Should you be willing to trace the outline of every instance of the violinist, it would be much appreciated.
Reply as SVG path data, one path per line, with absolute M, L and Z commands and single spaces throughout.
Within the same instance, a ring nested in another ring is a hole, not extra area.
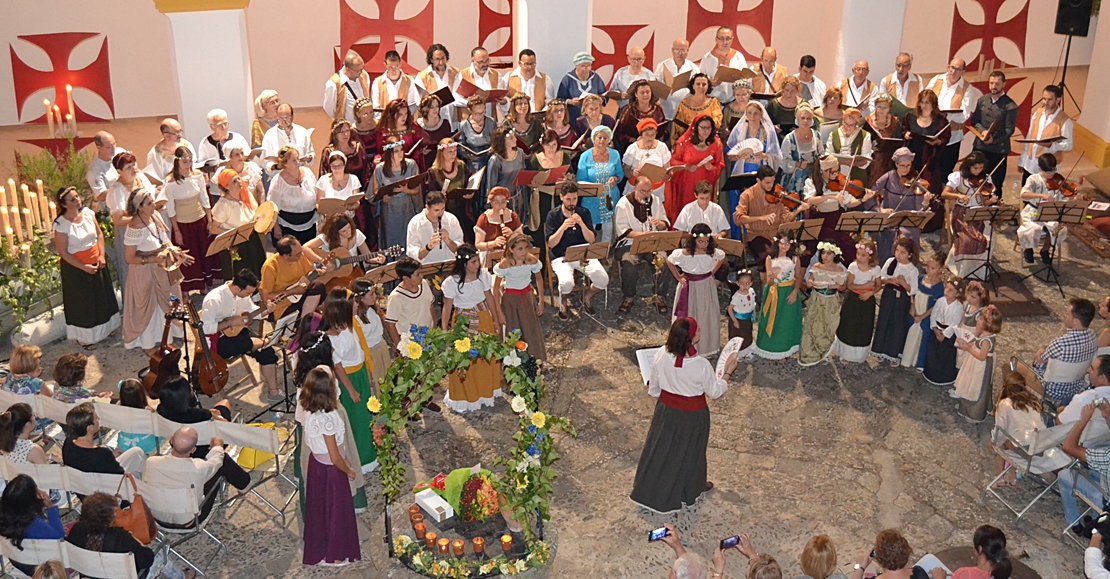
M 780 200 L 784 193 L 780 193 L 781 187 L 775 184 L 776 171 L 770 165 L 761 165 L 756 172 L 756 183 L 741 193 L 733 217 L 734 223 L 743 229 L 743 239 L 747 245 L 750 253 L 757 258 L 757 263 L 762 265 L 771 248 L 771 241 L 777 235 L 779 226 L 783 223 L 792 221 L 811 206 L 805 202 L 798 202 L 796 208 L 790 209 Z
M 841 214 L 847 210 L 860 207 L 869 202 L 873 193 L 869 193 L 858 182 L 849 187 L 847 178 L 841 173 L 838 159 L 831 154 L 825 154 L 818 161 L 820 171 L 811 178 L 806 180 L 803 187 L 803 199 L 810 205 L 809 218 L 817 218 L 823 221 L 819 239 L 833 242 L 841 249 L 843 260 L 855 261 L 855 241 L 849 233 L 835 230 Z M 807 248 L 816 255 L 816 241 L 807 242 Z M 855 196 L 852 191 L 858 191 Z
M 922 178 L 918 172 L 913 170 L 915 154 L 908 147 L 901 147 L 894 152 L 893 157 L 894 169 L 880 176 L 874 184 L 874 188 L 882 198 L 879 210 L 885 213 L 892 213 L 900 211 L 916 211 L 927 210 L 934 195 L 929 190 L 930 183 Z M 893 256 L 895 239 L 899 236 L 906 236 L 919 246 L 920 230 L 901 227 L 899 231 L 888 229 L 880 233 L 877 240 L 879 261 L 883 263 L 889 258 Z
M 255 305 L 251 297 L 260 285 L 258 276 L 249 269 L 243 268 L 229 281 L 216 287 L 205 296 L 200 315 L 206 337 L 215 342 L 215 353 L 226 360 L 238 356 L 250 356 L 258 362 L 261 374 L 268 390 L 268 402 L 276 402 L 285 398 L 279 389 L 276 369 L 277 357 L 273 347 L 265 347 L 261 339 L 251 336 L 249 327 L 254 319 L 272 312 L 275 306 L 273 302 L 267 302 L 261 309 Z M 234 335 L 226 334 L 230 329 Z
M 1021 212 L 1021 225 L 1017 231 L 1017 236 L 1022 248 L 1023 258 L 1026 264 L 1034 264 L 1034 250 L 1041 241 L 1042 236 L 1048 236 L 1040 251 L 1042 262 L 1049 266 L 1051 259 L 1050 244 L 1058 243 L 1066 236 L 1067 228 L 1061 228 L 1058 222 L 1039 222 L 1040 205 L 1047 201 L 1064 201 L 1068 194 L 1065 188 L 1067 184 L 1063 176 L 1056 172 L 1058 162 L 1052 153 L 1043 153 L 1037 159 L 1039 172 L 1029 176 L 1022 189 L 1021 196 L 1024 206 Z
M 959 277 L 964 278 L 986 261 L 990 227 L 983 222 L 966 222 L 964 218 L 969 208 L 992 205 L 998 202 L 999 198 L 987 174 L 985 158 L 981 152 L 973 151 L 963 162 L 959 170 L 951 173 L 942 194 L 942 199 L 956 201 L 952 216 L 953 245 L 951 251 L 952 257 L 949 261 L 949 266 Z
M 652 182 L 648 177 L 641 175 L 634 179 L 635 184 L 632 192 L 624 196 L 617 202 L 614 213 L 614 222 L 618 239 L 616 243 L 616 257 L 620 264 L 621 272 L 621 289 L 623 300 L 620 306 L 620 311 L 626 314 L 635 303 L 637 281 L 646 276 L 645 267 L 651 265 L 654 255 L 650 253 L 636 255 L 631 252 L 633 240 L 637 237 L 654 232 L 667 231 L 670 226 L 662 202 L 652 192 Z M 667 305 L 659 295 L 661 271 L 654 272 L 654 304 L 661 315 L 669 312 Z

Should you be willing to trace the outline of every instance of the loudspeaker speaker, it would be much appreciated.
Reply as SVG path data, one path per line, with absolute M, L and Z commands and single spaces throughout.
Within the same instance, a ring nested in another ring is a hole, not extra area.
M 1090 22 L 1092 14 L 1092 8 L 1093 0 L 1059 0 L 1054 33 L 1082 37 L 1088 36 Z

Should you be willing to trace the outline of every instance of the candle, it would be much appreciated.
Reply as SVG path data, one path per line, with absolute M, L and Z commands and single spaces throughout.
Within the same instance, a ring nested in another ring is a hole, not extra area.
M 503 552 L 507 553 L 512 550 L 512 538 L 510 534 L 505 534 L 501 536 L 501 544 Z
M 30 244 L 24 243 L 21 247 L 23 259 L 24 259 L 25 266 L 29 269 L 32 267 L 31 261 L 30 248 Z
M 29 208 L 22 208 L 23 215 L 23 219 L 26 225 L 27 231 L 27 241 L 34 243 L 34 235 L 32 223 L 31 219 L 32 219 Z
M 71 85 L 67 84 L 66 89 L 67 102 L 68 112 L 71 115 L 75 115 L 76 111 L 75 110 L 73 99 L 73 89 Z
M 55 104 L 53 107 L 53 112 L 57 126 L 58 133 L 64 133 L 64 128 L 62 122 L 62 117 L 59 106 Z
M 410 516 L 411 523 L 415 526 L 417 524 L 423 523 L 424 519 L 423 515 L 418 513 Z
M 71 121 L 71 130 L 74 137 L 78 137 L 77 124 L 76 114 L 74 111 Z
M 24 206 L 25 211 L 29 210 L 32 205 L 31 201 L 29 188 L 24 183 L 21 187 L 23 196 Z M 31 213 L 30 218 L 27 222 L 28 229 L 34 224 L 34 215 Z
M 415 531 L 417 540 L 424 540 L 426 535 L 426 525 L 423 523 L 419 523 L 414 526 Z
M 437 535 L 435 532 L 428 531 L 426 532 L 425 541 L 426 548 L 433 549 L 435 546 Z
M 73 116 L 70 114 L 65 114 L 65 128 L 64 133 L 68 136 L 76 136 L 75 132 L 72 128 L 73 122 Z
M 419 506 L 414 504 L 409 506 L 408 509 L 409 514 L 410 518 L 414 515 L 419 513 L 420 512 L 420 508 Z
M 475 537 L 472 541 L 474 553 L 480 555 L 484 552 L 484 538 L 480 537 Z
M 57 218 L 57 210 L 55 202 L 49 202 L 48 206 L 50 211 L 51 223 Z
M 20 212 L 18 206 L 13 206 L 11 209 L 12 225 L 18 239 L 22 243 L 24 239 L 22 225 L 20 217 Z
M 16 184 L 13 178 L 9 178 L 8 183 L 8 189 L 11 193 L 12 197 L 12 205 L 18 205 L 17 197 L 18 193 L 18 189 L 16 188 Z
M 464 555 L 464 542 L 462 539 L 453 541 L 452 546 L 453 554 L 457 557 Z
M 29 207 L 34 218 L 36 225 L 41 226 L 43 223 L 43 216 L 40 212 L 40 205 L 38 195 L 33 192 L 29 193 L 30 202 Z
M 446 555 L 448 554 L 449 545 L 450 543 L 449 539 L 445 538 L 441 538 L 437 540 L 437 545 L 439 554 Z
M 11 235 L 11 226 L 7 207 L 0 205 L 0 226 Z
M 55 135 L 54 130 L 54 122 L 51 103 L 48 99 L 44 99 L 44 106 L 46 111 L 46 115 L 48 126 L 48 138 L 53 138 Z
M 0 206 L 7 208 L 8 206 L 6 190 L 3 186 L 0 186 Z
M 7 239 L 9 249 L 9 253 L 14 257 L 15 251 L 15 244 L 13 238 L 13 230 L 9 227 L 5 227 L 5 231 Z M 7 212 L 6 211 L 7 208 L 4 208 L 4 215 L 6 216 Z

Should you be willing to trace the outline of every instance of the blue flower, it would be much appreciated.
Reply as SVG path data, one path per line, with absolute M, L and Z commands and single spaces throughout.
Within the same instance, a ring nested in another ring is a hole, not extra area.
M 546 436 L 544 433 L 540 433 L 538 434 L 537 434 L 535 439 L 537 443 L 542 443 Z
M 418 330 L 417 326 L 414 324 L 412 325 L 410 325 L 409 333 L 411 334 L 415 334 Z
M 531 433 L 535 433 L 537 429 L 535 425 L 530 425 L 528 428 L 528 432 Z
M 537 447 L 533 444 L 528 448 L 526 452 L 531 456 L 537 456 L 539 451 L 538 451 Z
M 428 326 L 421 326 L 419 332 L 421 336 L 425 336 L 428 332 L 429 328 Z
M 478 357 L 479 353 L 477 349 L 473 348 L 469 350 L 469 355 L 473 358 L 474 358 Z

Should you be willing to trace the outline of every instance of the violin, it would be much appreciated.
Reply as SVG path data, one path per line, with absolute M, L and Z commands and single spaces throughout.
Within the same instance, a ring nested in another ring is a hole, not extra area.
M 1069 198 L 1074 196 L 1077 191 L 1076 184 L 1068 182 L 1064 176 L 1057 172 L 1056 172 L 1046 181 L 1046 185 L 1049 190 L 1056 191 Z
M 788 210 L 793 211 L 799 208 L 803 202 L 800 198 L 787 194 L 781 185 L 775 185 L 771 191 L 765 192 L 765 198 L 768 203 L 782 203 Z
M 867 191 L 861 180 L 848 180 L 842 179 L 843 175 L 840 175 L 828 183 L 828 189 L 835 192 L 847 191 L 854 199 L 862 199 Z
M 922 196 L 928 192 L 929 183 L 927 181 L 920 179 L 920 175 L 918 171 L 912 169 L 908 174 L 900 178 L 901 187 L 912 189 L 917 196 Z

